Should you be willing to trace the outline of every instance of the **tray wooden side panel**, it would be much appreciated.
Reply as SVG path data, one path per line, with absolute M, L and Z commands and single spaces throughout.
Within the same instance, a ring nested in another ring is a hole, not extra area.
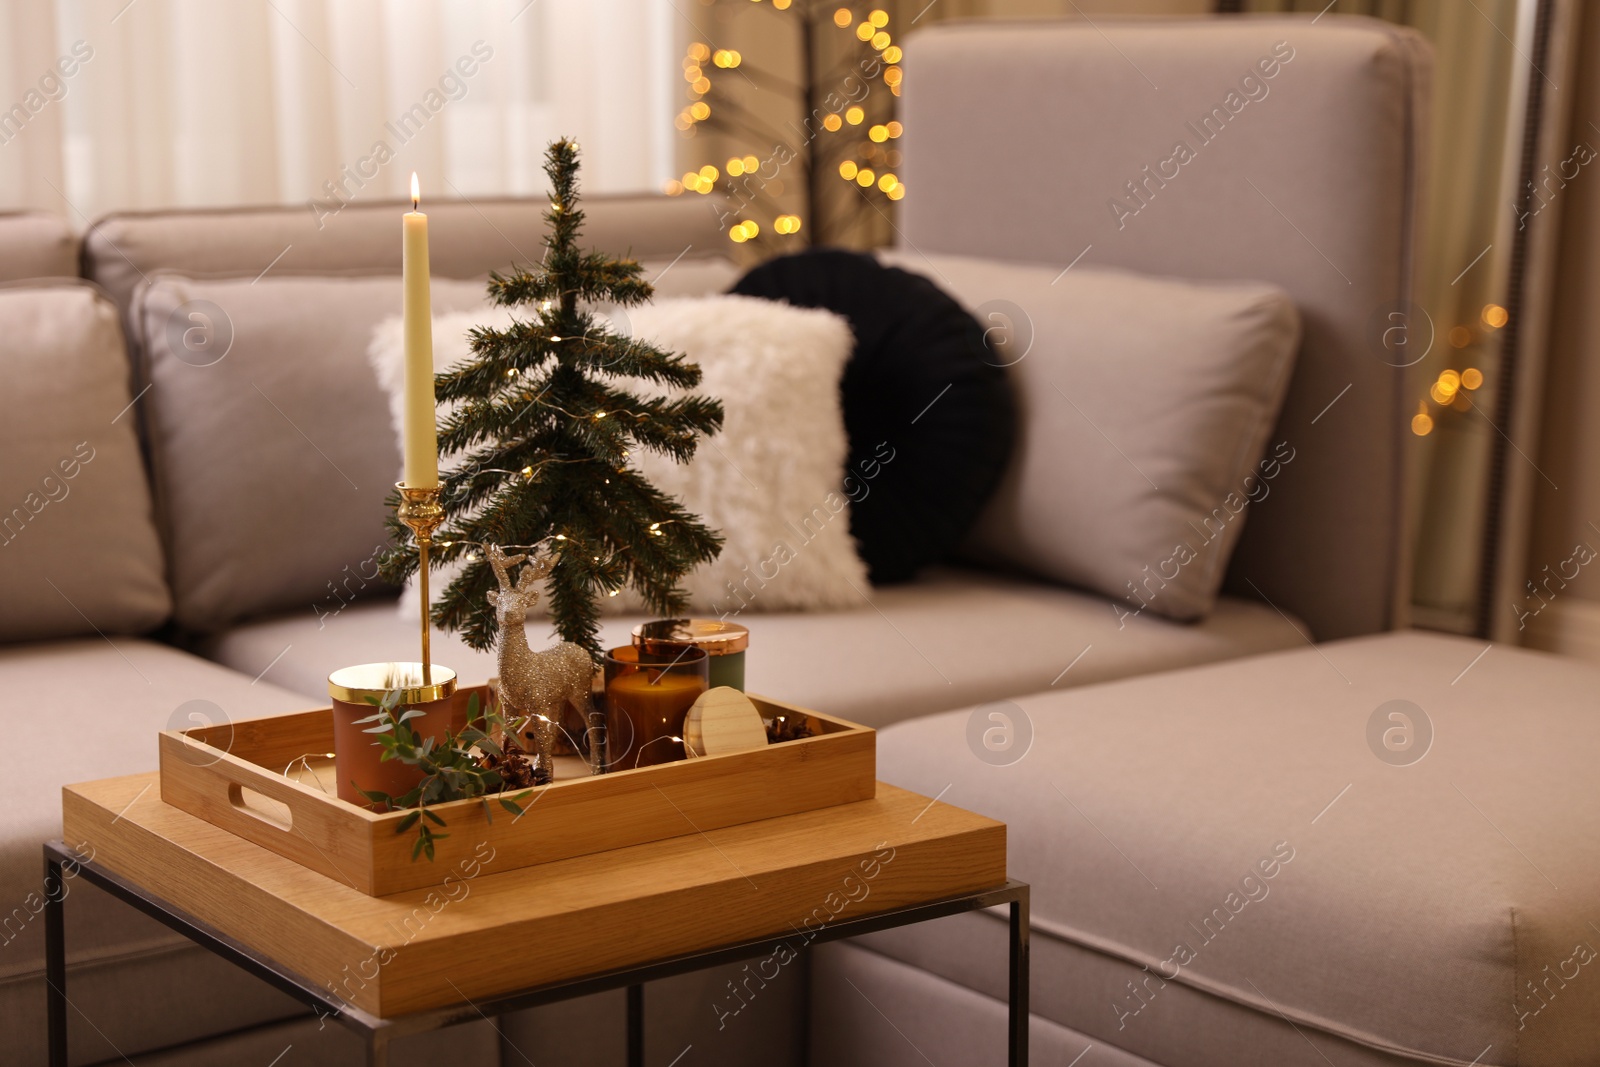
M 180 732 L 164 731 L 160 736 L 160 795 L 164 802 L 369 895 L 381 892 L 374 861 L 377 817 L 228 752 L 195 743 Z M 307 724 L 291 722 L 296 731 Z M 328 712 L 320 713 L 328 723 Z M 292 721 L 306 716 L 289 716 Z
M 481 844 L 494 848 L 505 866 L 527 866 L 872 798 L 876 788 L 874 730 L 771 699 L 753 697 L 765 713 L 807 717 L 819 731 L 815 736 L 763 748 L 554 783 L 533 791 L 517 817 L 494 800 L 453 802 L 432 808 L 449 823 L 432 862 L 410 858 L 415 832 L 394 832 L 404 813 L 376 814 L 285 777 L 282 770 L 298 756 L 329 751 L 333 743 L 330 709 L 181 732 L 169 731 L 161 735 L 162 800 L 364 893 L 379 896 L 440 885 L 459 864 L 470 861 Z
M 488 812 L 480 802 L 458 802 L 437 808 L 447 820 L 450 837 L 438 843 L 435 863 L 411 861 L 413 834 L 394 834 L 389 817 L 373 837 L 374 882 L 380 895 L 437 884 L 443 872 L 472 856 L 479 843 L 487 841 L 507 866 L 529 866 L 872 798 L 875 790 L 875 744 L 872 735 L 843 733 L 825 738 L 810 738 L 781 746 L 614 773 L 534 791 L 520 816 L 513 816 L 491 799 Z
M 182 731 L 191 739 L 207 746 L 237 755 L 253 763 L 281 772 L 301 756 L 326 754 L 333 752 L 333 731 L 329 708 L 316 708 L 297 713 L 228 723 Z

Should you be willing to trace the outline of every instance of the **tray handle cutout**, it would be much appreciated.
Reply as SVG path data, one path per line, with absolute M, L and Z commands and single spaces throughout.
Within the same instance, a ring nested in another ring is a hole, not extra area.
M 228 800 L 234 809 L 285 833 L 293 831 L 293 813 L 288 805 L 235 782 L 229 782 L 228 787 Z

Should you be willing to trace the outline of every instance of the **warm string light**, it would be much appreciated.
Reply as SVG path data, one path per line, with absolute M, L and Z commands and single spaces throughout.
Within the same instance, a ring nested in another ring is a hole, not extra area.
M 1419 401 L 1418 410 L 1411 420 L 1411 430 L 1417 436 L 1427 436 L 1435 428 L 1435 420 L 1428 407 L 1429 400 L 1440 407 L 1465 412 L 1473 406 L 1473 402 L 1467 394 L 1480 388 L 1486 381 L 1482 371 L 1473 366 L 1460 371 L 1448 368 L 1440 372 L 1428 389 L 1426 398 Z
M 601 563 L 604 568 L 610 566 L 621 554 L 632 550 L 627 546 L 607 556 L 604 561 L 581 541 L 564 533 L 555 533 L 533 544 L 499 544 L 500 549 L 515 552 L 539 552 L 554 542 L 562 548 L 571 547 L 580 552 L 590 554 L 592 562 Z M 462 538 L 454 538 L 434 542 L 439 548 L 446 549 L 461 545 L 469 545 L 483 552 L 490 543 Z M 650 523 L 648 530 L 652 536 L 663 536 L 663 527 L 677 524 L 677 520 L 668 519 Z M 525 472 L 531 468 L 524 468 L 523 472 L 507 471 L 492 468 L 488 468 L 474 473 L 474 477 L 486 473 L 502 473 L 513 474 Z M 549 462 L 584 462 L 580 461 L 544 461 Z
M 592 462 L 588 459 L 567 459 L 553 457 L 539 461 L 536 465 L 525 466 L 519 470 L 499 468 L 480 468 L 469 473 L 461 472 L 451 472 L 446 478 L 464 476 L 471 480 L 490 474 L 521 475 L 528 481 L 534 481 L 542 472 L 544 467 L 555 464 L 580 464 Z M 451 499 L 459 496 L 469 488 L 463 486 Z M 625 458 L 628 452 L 623 452 Z
M 886 145 L 903 134 L 903 126 L 898 120 L 868 125 L 866 108 L 853 103 L 841 112 L 821 115 L 820 126 L 828 133 L 862 129 L 867 138 L 860 153 L 867 162 L 850 161 L 840 166 L 841 176 L 867 193 L 875 192 L 893 203 L 905 198 L 906 186 L 892 170 L 900 165 L 900 153 Z M 675 127 L 685 136 L 695 136 L 699 125 L 712 119 L 713 110 L 705 98 L 713 91 L 713 71 L 740 68 L 744 57 L 736 49 L 714 48 L 703 42 L 692 42 L 681 61 L 690 102 L 675 118 Z M 883 65 L 878 77 L 895 98 L 901 95 L 903 49 L 894 43 L 888 28 L 890 17 L 884 9 L 873 9 L 858 21 L 852 8 L 838 7 L 831 16 L 834 27 L 847 31 L 877 54 Z M 760 172 L 762 165 L 757 156 L 730 156 L 721 170 L 710 163 L 663 183 L 669 197 L 692 193 L 709 196 L 725 173 L 729 181 Z M 740 245 L 759 238 L 762 229 L 756 221 L 748 219 L 729 228 L 729 241 Z M 803 229 L 799 215 L 779 214 L 771 223 L 771 232 L 781 236 L 795 235 Z M 746 125 L 749 118 L 734 101 L 717 105 L 731 110 L 732 120 L 725 116 L 722 124 Z M 782 194 L 782 182 L 775 178 L 762 184 L 762 192 L 774 199 Z M 782 11 L 790 7 L 790 0 L 773 0 L 773 8 Z
M 631 546 L 625 546 L 607 555 L 604 560 L 590 550 L 579 540 L 561 532 L 530 545 L 497 545 L 500 549 L 513 552 L 537 553 L 553 542 L 560 546 L 556 551 L 569 546 L 580 552 L 588 552 L 599 570 L 609 570 L 617 561 L 620 556 L 632 552 Z M 478 554 L 486 552 L 489 542 L 457 538 L 437 542 L 438 548 L 447 549 L 460 545 L 470 545 L 478 551 L 467 554 L 468 562 L 478 562 L 482 557 Z M 652 536 L 663 536 L 662 527 L 675 524 L 678 520 L 664 520 L 650 524 L 649 531 Z M 622 587 L 613 587 L 606 590 L 607 598 L 617 597 L 622 591 Z
M 1463 412 L 1470 410 L 1474 403 L 1467 394 L 1482 387 L 1486 380 L 1482 371 L 1474 366 L 1458 371 L 1451 368 L 1444 369 L 1428 387 L 1426 397 L 1419 402 L 1418 413 L 1411 418 L 1411 431 L 1418 436 L 1426 436 L 1434 429 L 1435 421 L 1428 408 L 1428 400 L 1441 407 Z M 1477 314 L 1482 330 L 1491 333 L 1505 327 L 1509 320 L 1509 312 L 1502 306 L 1491 302 L 1484 305 Z M 1458 350 L 1469 348 L 1479 335 L 1472 325 L 1464 323 L 1454 326 L 1446 335 L 1449 345 Z

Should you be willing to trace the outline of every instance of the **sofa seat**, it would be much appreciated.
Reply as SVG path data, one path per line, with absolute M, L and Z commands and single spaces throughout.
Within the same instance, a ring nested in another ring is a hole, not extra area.
M 904 722 L 880 734 L 880 777 L 1008 822 L 1010 872 L 1033 885 L 1033 1011 L 1052 1023 L 1167 1067 L 1262 1065 L 1474 1064 L 1528 1067 L 1591 1064 L 1600 1045 L 1600 778 L 1594 771 L 1600 744 L 1600 670 L 1565 659 L 1453 637 L 1398 632 L 1016 701 L 1012 716 L 1032 722 L 1032 749 L 1004 767 L 975 758 L 967 711 Z M 872 951 L 998 1001 L 1004 999 L 1004 924 L 986 912 L 868 938 Z M 874 985 L 868 952 L 829 945 L 816 973 L 850 979 L 869 1000 L 893 1000 L 902 1014 L 889 1016 L 905 1034 L 944 1032 L 958 1000 L 900 998 Z M 989 1062 L 1000 1031 L 979 1012 L 963 1049 L 941 1048 L 951 1062 Z M 908 1048 L 881 1063 L 922 1063 Z
M 874 726 L 1014 695 L 1086 684 L 1304 645 L 1303 626 L 1258 603 L 1224 598 L 1210 617 L 1198 624 L 1173 623 L 1146 613 L 1121 625 L 1109 601 L 1095 595 L 980 571 L 937 570 L 913 583 L 874 589 L 857 610 L 811 613 L 748 613 L 735 619 L 753 631 L 746 672 L 749 690 Z M 334 615 L 327 606 L 239 626 L 202 644 L 201 653 L 250 676 L 260 674 L 282 687 L 325 701 L 327 674 L 343 665 L 417 657 L 416 625 L 401 619 L 393 599 L 353 602 Z M 434 660 L 457 670 L 464 684 L 481 682 L 495 672 L 493 654 L 470 651 L 451 635 L 434 635 Z M 609 647 L 628 643 L 636 618 L 618 618 L 605 624 L 601 640 Z M 539 649 L 555 639 L 543 623 L 529 622 L 529 644 Z
M 6 1036 L 5 1062 L 42 1063 L 45 1059 L 45 1011 L 42 842 L 61 835 L 61 787 L 70 783 L 150 770 L 158 765 L 156 733 L 198 712 L 214 721 L 246 719 L 304 709 L 305 697 L 160 644 L 118 637 L 13 645 L 0 650 L 0 728 L 29 752 L 7 761 L 5 832 L 0 841 L 0 1028 Z M 304 1013 L 298 1004 L 97 889 L 66 880 L 71 1040 L 75 1061 L 95 1063 Z M 49 748 L 33 749 L 43 734 Z

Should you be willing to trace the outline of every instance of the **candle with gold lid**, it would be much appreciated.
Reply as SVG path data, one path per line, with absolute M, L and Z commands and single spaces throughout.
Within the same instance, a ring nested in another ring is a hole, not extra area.
M 671 659 L 676 650 L 688 645 L 700 648 L 709 655 L 709 683 L 711 687 L 727 686 L 742 691 L 745 687 L 745 654 L 749 645 L 749 631 L 744 625 L 718 620 L 685 618 L 657 620 L 637 625 L 632 632 L 634 645 L 642 650 L 646 659 Z
M 381 662 L 344 667 L 329 674 L 328 689 L 332 699 L 337 788 L 340 799 L 363 806 L 371 806 L 361 791 L 377 791 L 400 797 L 421 782 L 422 770 L 397 760 L 381 760 L 383 750 L 361 721 L 376 713 L 378 703 L 390 696 L 397 698 L 396 716 L 409 709 L 424 713 L 410 724 L 420 737 L 439 739 L 447 732 L 459 732 L 466 724 L 466 702 L 451 669 L 433 663 L 425 676 L 421 662 Z

